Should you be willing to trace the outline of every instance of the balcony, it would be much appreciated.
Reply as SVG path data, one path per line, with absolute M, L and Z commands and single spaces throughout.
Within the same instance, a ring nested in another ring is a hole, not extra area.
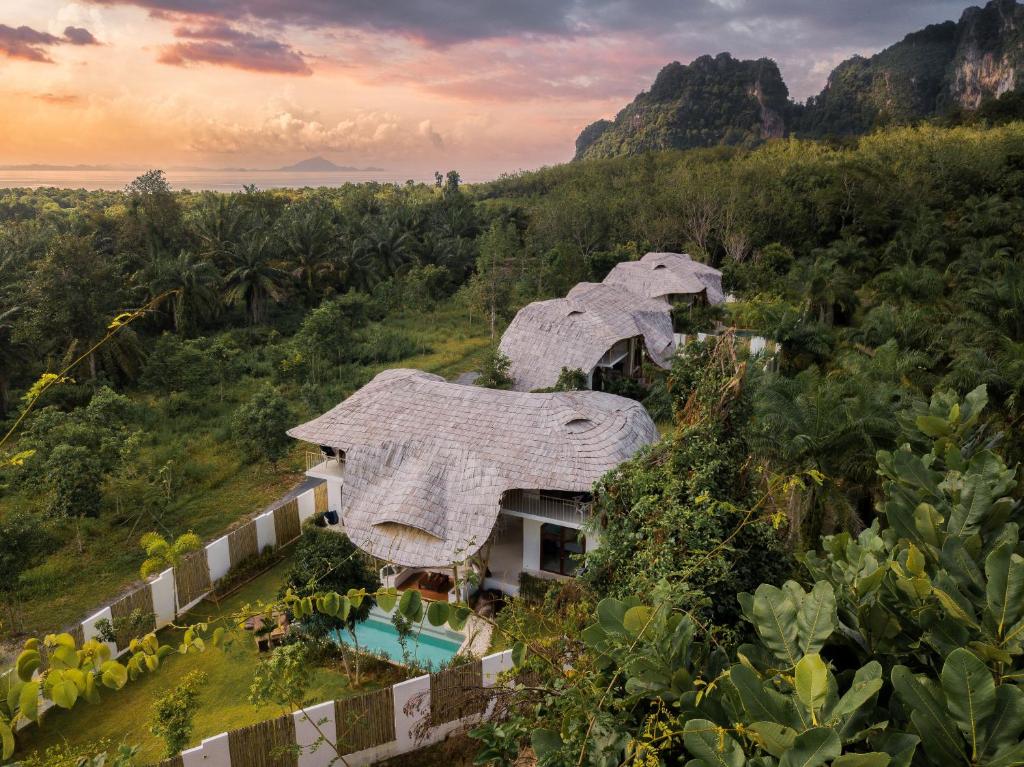
M 307 451 L 305 455 L 306 459 L 306 469 L 305 474 L 310 477 L 328 480 L 341 480 L 344 476 L 345 461 L 334 457 L 327 457 L 321 452 Z
M 515 516 L 533 518 L 548 522 L 555 522 L 562 525 L 577 528 L 581 527 L 589 517 L 592 505 L 588 494 L 578 494 L 574 497 L 567 494 L 555 494 L 542 491 L 520 490 L 509 490 L 503 496 L 501 502 L 501 512 Z

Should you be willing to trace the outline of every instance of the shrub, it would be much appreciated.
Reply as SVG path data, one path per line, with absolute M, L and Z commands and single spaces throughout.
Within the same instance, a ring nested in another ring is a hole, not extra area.
M 232 417 L 232 430 L 235 438 L 245 457 L 251 460 L 265 459 L 274 464 L 286 454 L 292 442 L 285 432 L 295 423 L 289 403 L 272 387 L 267 384 L 255 394 L 249 401 L 237 408 Z
M 150 717 L 150 732 L 165 741 L 165 755 L 170 758 L 181 752 L 188 744 L 193 728 L 193 720 L 200 703 L 200 697 L 207 680 L 206 674 L 193 670 L 185 676 L 179 685 L 157 698 L 152 705 Z
M 481 365 L 480 376 L 473 382 L 478 386 L 495 389 L 511 389 L 514 383 L 509 373 L 511 365 L 511 360 L 499 350 L 497 345 L 489 349 Z

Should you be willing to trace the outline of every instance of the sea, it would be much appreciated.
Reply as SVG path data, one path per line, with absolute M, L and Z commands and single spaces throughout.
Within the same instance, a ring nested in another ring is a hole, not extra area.
M 408 180 L 433 184 L 433 173 L 413 174 L 398 171 L 374 170 L 309 172 L 244 170 L 165 170 L 166 178 L 173 189 L 199 191 L 207 190 L 224 192 L 239 191 L 246 185 L 254 185 L 260 189 L 318 187 L 336 187 L 346 184 L 372 181 L 403 184 Z M 121 190 L 147 169 L 113 170 L 0 170 L 0 189 L 52 187 L 93 190 Z

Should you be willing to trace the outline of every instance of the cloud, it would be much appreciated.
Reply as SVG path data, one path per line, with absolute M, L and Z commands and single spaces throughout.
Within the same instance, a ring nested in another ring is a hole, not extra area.
M 163 47 L 158 60 L 166 64 L 181 66 L 198 63 L 209 64 L 259 72 L 307 76 L 313 74 L 303 56 L 288 45 L 272 38 L 242 31 L 225 23 L 207 23 L 196 27 L 180 26 L 174 30 L 174 36 L 184 41 Z
M 82 46 L 83 45 L 98 45 L 98 42 L 91 32 L 84 28 L 72 26 L 67 26 L 64 31 L 64 35 L 65 39 L 69 44 Z
M 305 116 L 285 111 L 271 115 L 259 124 L 249 125 L 209 120 L 193 128 L 190 147 L 194 151 L 217 153 L 235 153 L 336 152 L 369 157 L 391 157 L 407 152 L 420 152 L 444 147 L 444 139 L 428 119 L 417 122 L 403 119 L 394 114 L 377 112 L 361 112 L 350 118 L 331 124 L 311 116 Z
M 25 26 L 11 27 L 5 24 L 0 24 L 0 56 L 37 62 L 53 63 L 46 49 L 51 47 L 65 44 L 74 45 L 93 45 L 98 43 L 93 35 L 86 29 L 70 26 L 65 29 L 64 36 L 60 37 Z
M 49 104 L 58 105 L 66 105 L 79 103 L 82 100 L 80 96 L 75 94 L 45 92 L 39 93 L 31 94 L 32 98 L 42 101 Z

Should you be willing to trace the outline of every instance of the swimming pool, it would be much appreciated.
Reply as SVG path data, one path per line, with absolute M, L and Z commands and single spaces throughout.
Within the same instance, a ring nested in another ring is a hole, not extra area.
M 407 641 L 408 653 L 421 664 L 439 668 L 449 661 L 458 651 L 464 639 L 463 635 L 441 627 L 424 626 L 416 626 Z M 401 663 L 403 659 L 402 649 L 398 639 L 398 634 L 390 620 L 390 616 L 374 606 L 367 620 L 357 625 L 355 631 L 357 640 L 360 648 L 375 653 L 385 655 L 395 662 Z M 348 631 L 337 631 L 334 640 L 347 644 L 352 641 Z

